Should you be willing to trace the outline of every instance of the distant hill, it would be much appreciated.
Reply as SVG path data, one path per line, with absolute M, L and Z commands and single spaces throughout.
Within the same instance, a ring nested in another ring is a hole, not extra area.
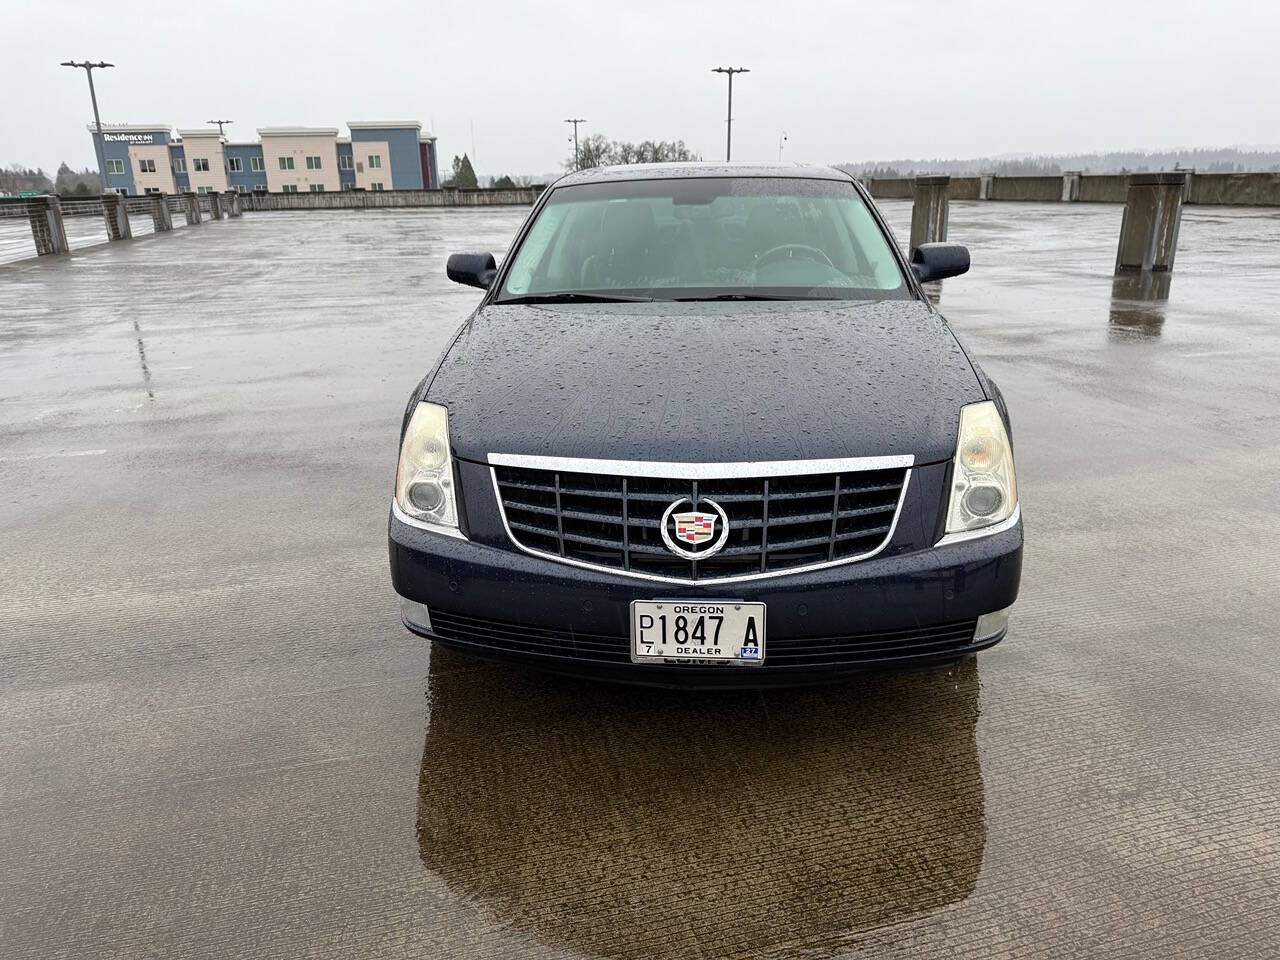
M 1009 176 L 1028 175 L 1057 175 L 1065 170 L 1099 174 L 1191 169 L 1204 173 L 1262 172 L 1280 171 L 1280 147 L 1229 147 L 1225 148 L 1180 148 L 1164 150 L 1136 150 L 1064 155 L 1010 155 L 964 159 L 902 159 L 843 163 L 836 166 L 857 176 L 896 177 L 930 174 L 973 175 L 987 173 Z

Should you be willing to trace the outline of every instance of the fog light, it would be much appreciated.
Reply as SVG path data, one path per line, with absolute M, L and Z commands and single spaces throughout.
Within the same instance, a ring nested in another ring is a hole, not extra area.
M 995 514 L 1000 508 L 1003 503 L 1003 494 L 999 487 L 993 485 L 977 484 L 970 487 L 965 493 L 963 499 L 964 506 L 974 517 L 986 517 Z
M 1006 630 L 1009 622 L 1011 607 L 1007 607 L 1001 610 L 982 615 L 978 619 L 973 638 L 975 642 L 993 638 Z
M 438 482 L 433 479 L 424 479 L 411 482 L 406 492 L 407 498 L 414 507 L 424 512 L 431 513 L 437 510 L 444 501 L 444 491 Z
M 432 628 L 428 607 L 424 604 L 401 597 L 400 602 L 402 616 L 405 621 L 416 629 L 430 632 Z

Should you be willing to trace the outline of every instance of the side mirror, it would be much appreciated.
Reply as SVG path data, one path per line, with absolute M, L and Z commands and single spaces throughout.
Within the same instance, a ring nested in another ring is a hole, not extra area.
M 495 259 L 491 253 L 456 253 L 449 256 L 446 270 L 448 278 L 455 282 L 487 290 L 496 276 L 497 268 Z
M 940 242 L 922 244 L 911 252 L 911 268 L 920 282 L 930 282 L 964 274 L 970 269 L 970 255 L 966 247 L 960 244 Z

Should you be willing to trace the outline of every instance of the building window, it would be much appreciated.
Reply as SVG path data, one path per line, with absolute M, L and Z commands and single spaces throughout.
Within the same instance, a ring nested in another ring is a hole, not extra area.
M 208 172 L 210 168 L 208 158 L 193 158 L 193 170 L 196 172 Z
M 349 182 L 341 184 L 341 189 L 344 191 L 351 191 L 355 188 L 355 184 Z
M 320 156 L 309 156 L 306 157 L 306 168 L 310 170 L 317 170 L 322 169 Z
M 324 192 L 325 188 L 323 184 L 313 184 L 315 183 L 309 185 L 309 191 L 315 193 Z
M 338 158 L 338 165 L 340 170 L 353 170 L 353 157 L 348 155 L 340 155 Z
M 368 155 L 368 165 L 369 169 L 380 169 L 382 165 L 382 159 L 380 155 Z
M 187 172 L 185 158 L 181 157 L 174 157 L 172 162 L 173 172 L 176 174 L 184 174 Z
M 158 194 L 162 192 L 159 188 L 155 187 L 145 187 L 144 190 L 144 194 L 150 195 L 153 194 Z
M 380 191 L 384 190 L 384 184 L 381 182 L 372 182 L 369 188 L 375 191 Z
M 120 175 L 124 174 L 124 161 L 120 159 L 107 159 L 106 164 L 108 174 Z
M 202 185 L 197 187 L 197 194 L 206 194 L 212 192 L 210 187 L 206 185 Z
M 241 157 L 229 157 L 227 161 L 229 172 L 238 173 L 243 171 L 243 162 Z
M 155 173 L 155 163 L 154 159 L 139 158 L 139 172 L 144 173 Z
M 283 156 L 278 158 L 280 170 L 294 170 L 294 158 L 290 156 L 287 157 Z
M 252 156 L 250 159 L 250 170 L 254 172 L 263 172 L 265 168 L 264 158 L 260 156 Z
M 297 184 L 283 184 L 282 187 L 282 192 L 287 193 L 298 193 L 298 188 Z
M 253 192 L 258 193 L 268 193 L 268 186 L 265 184 L 256 184 L 253 188 Z
M 250 188 L 246 185 L 242 184 L 237 184 L 235 187 L 237 193 L 242 194 L 247 194 L 250 192 Z

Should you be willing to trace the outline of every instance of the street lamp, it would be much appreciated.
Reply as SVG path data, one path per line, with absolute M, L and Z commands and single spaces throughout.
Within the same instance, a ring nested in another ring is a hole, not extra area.
M 731 159 L 732 100 L 732 87 L 734 74 L 750 72 L 748 68 L 734 67 L 714 67 L 711 72 L 726 74 L 728 78 L 728 105 L 727 118 L 726 163 Z
M 780 163 L 782 160 L 784 146 L 788 139 L 787 132 L 783 131 L 780 137 L 778 147 L 778 159 Z
M 219 134 L 221 138 L 224 134 L 224 126 L 232 124 L 235 121 L 222 119 L 224 120 L 207 120 L 206 123 L 210 125 L 217 125 L 219 129 Z
M 576 172 L 579 168 L 578 124 L 587 122 L 583 119 L 577 118 L 575 119 L 567 119 L 563 121 L 573 126 L 574 160 L 574 168 Z
M 93 68 L 102 69 L 111 68 L 115 65 L 101 61 L 94 63 L 87 61 L 82 62 L 66 61 L 60 63 L 61 66 L 85 69 L 92 101 L 96 129 L 95 148 L 100 177 L 100 188 L 103 193 L 107 191 L 104 151 L 103 135 L 92 74 Z

